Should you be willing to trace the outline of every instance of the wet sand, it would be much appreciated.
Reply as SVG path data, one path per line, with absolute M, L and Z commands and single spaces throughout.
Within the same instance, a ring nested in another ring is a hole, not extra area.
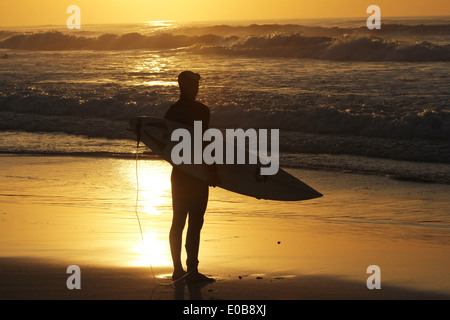
M 136 193 L 135 162 L 131 160 L 72 157 L 2 156 L 0 170 L 0 299 L 37 299 L 41 300 L 68 299 L 109 299 L 170 300 L 175 299 L 244 300 L 445 299 L 450 298 L 450 278 L 448 274 L 450 239 L 445 217 L 449 187 L 444 185 L 407 182 L 380 177 L 323 171 L 291 170 L 294 174 L 324 194 L 324 198 L 294 203 L 287 203 L 257 200 L 216 188 L 212 189 L 203 231 L 200 253 L 200 270 L 216 279 L 215 283 L 204 285 L 170 284 L 171 268 L 168 236 L 171 214 L 169 166 L 162 161 L 150 160 L 138 162 L 139 194 Z M 70 274 L 65 272 L 69 265 L 78 265 L 81 271 L 81 290 L 69 290 L 65 283 Z M 369 290 L 365 284 L 370 275 L 365 272 L 369 265 L 379 265 L 381 272 L 381 289 Z M 142 226 L 144 241 L 141 240 L 136 210 Z
M 363 283 L 331 275 L 300 275 L 285 277 L 267 274 L 263 276 L 251 275 L 238 276 L 239 273 L 235 271 L 209 284 L 191 284 L 184 282 L 170 285 L 168 280 L 154 279 L 148 268 L 136 267 L 100 266 L 80 265 L 81 273 L 81 290 L 69 290 L 66 285 L 67 275 L 64 261 L 40 261 L 35 259 L 17 258 L 1 258 L 0 262 L 2 270 L 1 282 L 2 286 L 0 292 L 2 300 L 136 300 L 337 300 L 398 300 L 449 299 L 449 294 L 386 285 L 380 290 L 368 290 Z M 155 272 L 167 272 L 168 269 L 159 269 Z

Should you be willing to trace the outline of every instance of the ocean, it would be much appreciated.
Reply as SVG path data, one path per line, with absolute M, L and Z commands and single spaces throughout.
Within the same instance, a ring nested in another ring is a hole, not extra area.
M 280 21 L 175 22 L 167 21 L 111 25 L 83 25 L 79 31 L 56 26 L 3 28 L 0 33 L 0 154 L 82 155 L 96 157 L 134 157 L 136 150 L 135 136 L 128 129 L 128 120 L 136 115 L 163 116 L 168 107 L 178 99 L 177 75 L 185 69 L 200 73 L 202 77 L 198 100 L 209 106 L 211 111 L 211 126 L 219 128 L 272 128 L 280 130 L 280 166 L 382 175 L 393 179 L 430 183 L 450 184 L 450 17 L 429 17 L 425 18 L 385 18 L 381 30 L 368 30 L 364 19 L 319 19 Z

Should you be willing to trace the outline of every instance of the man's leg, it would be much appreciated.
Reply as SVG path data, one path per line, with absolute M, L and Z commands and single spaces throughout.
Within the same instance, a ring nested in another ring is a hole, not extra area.
M 188 228 L 186 237 L 187 265 L 189 276 L 188 274 L 187 281 L 214 281 L 214 280 L 203 275 L 198 272 L 198 258 L 200 242 L 200 235 L 204 220 L 204 215 L 206 210 L 209 193 L 208 185 L 203 185 L 198 191 L 195 198 L 195 203 L 190 207 L 189 214 Z
M 169 239 L 172 258 L 173 262 L 174 270 L 173 276 L 174 280 L 184 275 L 185 273 L 183 269 L 181 260 L 182 240 L 182 235 L 184 227 L 187 214 L 187 210 L 183 210 L 183 208 L 178 208 L 174 205 L 172 223 L 169 235 Z
M 204 220 L 204 215 L 205 211 L 199 210 L 191 210 L 189 214 L 188 228 L 186 238 L 186 245 L 187 259 L 186 264 L 189 272 L 197 269 L 199 261 L 198 262 L 198 257 L 200 242 L 200 235 Z
M 169 235 L 169 240 L 170 246 L 174 269 L 173 280 L 176 280 L 183 276 L 186 273 L 183 269 L 181 260 L 182 240 L 182 236 L 189 207 L 188 204 L 188 200 L 186 197 L 187 190 L 186 190 L 182 181 L 177 181 L 172 175 L 172 200 L 173 214 L 172 223 Z

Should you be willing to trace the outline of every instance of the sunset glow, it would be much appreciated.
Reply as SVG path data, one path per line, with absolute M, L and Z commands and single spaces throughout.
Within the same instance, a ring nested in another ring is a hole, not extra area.
M 320 18 L 343 17 L 367 17 L 366 11 L 367 7 L 373 4 L 380 6 L 383 16 L 421 16 L 446 15 L 450 14 L 450 7 L 446 0 L 400 0 L 395 2 L 384 0 L 373 1 L 347 0 L 339 1 L 335 0 L 327 1 L 323 0 L 311 1 L 285 0 L 276 2 L 269 0 L 251 0 L 243 2 L 238 0 L 218 1 L 194 0 L 188 2 L 179 0 L 156 1 L 132 0 L 125 2 L 120 1 L 102 0 L 94 1 L 80 0 L 75 3 L 71 1 L 58 1 L 46 0 L 38 1 L 25 0 L 18 2 L 3 2 L 0 14 L 0 26 L 64 25 L 67 18 L 66 10 L 69 5 L 76 4 L 81 8 L 83 24 L 113 23 L 132 23 L 154 21 L 160 22 L 168 20 L 181 21 L 246 20 Z
M 449 212 L 450 176 L 450 0 L 127 0 L 4 0 L 0 8 L 0 300 L 146 300 L 156 316 L 159 306 L 166 317 L 180 319 L 186 315 L 213 315 L 214 304 L 229 300 L 265 301 L 269 318 L 283 319 L 301 311 L 296 300 L 450 300 L 450 216 Z M 253 303 L 235 304 L 232 315 L 254 316 Z M 188 310 L 163 304 L 160 300 L 193 300 Z M 291 300 L 292 312 L 284 305 L 270 305 L 270 300 Z M 195 305 L 210 302 L 206 314 Z

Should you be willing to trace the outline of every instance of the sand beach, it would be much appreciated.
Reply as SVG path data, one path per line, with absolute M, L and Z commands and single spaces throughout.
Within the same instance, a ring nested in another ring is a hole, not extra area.
M 141 159 L 138 163 L 139 193 L 136 192 L 136 161 L 128 159 L 92 157 L 20 155 L 1 155 L 0 179 L 0 299 L 5 300 L 65 299 L 193 300 L 359 300 L 448 299 L 450 295 L 450 280 L 448 273 L 450 234 L 445 217 L 448 212 L 449 185 L 400 181 L 386 177 L 320 170 L 286 169 L 324 194 L 323 198 L 297 202 L 284 202 L 253 199 L 218 188 L 212 188 L 201 239 L 199 270 L 217 279 L 214 283 L 203 285 L 171 284 L 170 277 L 172 270 L 168 240 L 168 232 L 171 220 L 170 165 L 156 158 Z M 71 274 L 66 273 L 69 265 L 77 265 L 81 271 L 81 289 L 69 290 L 65 282 Z M 365 272 L 370 265 L 378 265 L 381 272 L 381 289 L 368 289 L 366 282 L 370 274 Z M 136 212 L 141 220 L 144 242 L 141 238 Z

